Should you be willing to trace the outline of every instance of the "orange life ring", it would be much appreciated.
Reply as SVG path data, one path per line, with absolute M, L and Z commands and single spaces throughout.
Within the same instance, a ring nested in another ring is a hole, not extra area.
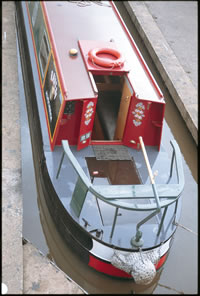
M 94 48 L 96 49 L 92 49 L 88 52 L 88 56 L 91 61 L 95 64 L 104 67 L 110 67 L 112 68 L 119 67 L 123 66 L 124 62 L 124 59 L 119 51 L 115 49 L 109 48 Z M 98 54 L 103 54 L 101 53 L 106 53 L 115 57 L 116 58 L 115 60 L 111 59 L 104 58 L 102 57 L 98 57 Z

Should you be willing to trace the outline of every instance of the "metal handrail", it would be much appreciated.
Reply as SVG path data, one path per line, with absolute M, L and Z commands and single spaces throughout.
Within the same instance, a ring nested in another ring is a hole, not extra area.
M 152 212 L 136 224 L 136 235 L 132 237 L 130 242 L 133 247 L 140 247 L 143 245 L 142 232 L 138 229 L 145 223 L 160 212 L 162 207 L 164 210 L 157 234 L 157 237 L 160 233 L 168 206 L 176 201 L 175 212 L 176 212 L 177 203 L 182 191 L 184 187 L 184 177 L 180 151 L 176 142 L 172 141 L 171 143 L 173 150 L 170 170 L 169 181 L 172 176 L 173 165 L 175 159 L 177 175 L 178 184 L 158 184 L 156 187 L 154 180 L 142 138 L 139 138 L 147 166 L 152 185 L 146 185 L 141 184 L 137 185 L 102 185 L 94 186 L 86 175 L 79 163 L 72 153 L 67 140 L 62 140 L 63 149 L 64 149 L 56 176 L 58 178 L 65 154 L 68 158 L 78 176 L 78 179 L 72 197 L 71 203 L 70 203 L 76 214 L 79 218 L 88 191 L 92 193 L 96 197 L 97 205 L 99 204 L 97 198 L 115 207 L 116 207 L 115 213 L 110 235 L 110 239 L 112 239 L 116 223 L 119 208 L 135 211 L 152 211 Z M 154 198 L 155 203 L 148 204 L 127 203 L 122 200 L 125 199 L 133 200 L 139 198 Z M 77 191 L 78 193 L 78 199 L 77 196 Z
M 141 146 L 145 161 L 148 171 L 154 194 L 157 206 L 157 208 L 158 212 L 159 212 L 161 208 L 160 203 L 159 197 L 155 183 L 155 181 L 150 165 L 146 151 L 143 141 L 142 137 L 140 135 L 139 139 Z
M 57 174 L 57 178 L 58 178 L 64 157 L 65 153 L 76 172 L 79 177 L 85 185 L 89 191 L 101 200 L 115 207 L 121 208 L 129 210 L 144 211 L 156 210 L 158 208 L 156 203 L 148 204 L 127 203 L 122 200 L 125 199 L 151 198 L 155 197 L 152 191 L 151 185 L 144 184 L 130 185 L 106 185 L 108 186 L 100 185 L 96 186 L 92 184 L 80 165 L 77 160 L 72 153 L 67 140 L 62 140 L 62 143 L 64 151 L 62 156 Z M 173 203 L 178 199 L 181 194 L 183 190 L 184 184 L 184 178 L 181 157 L 180 151 L 177 144 L 175 141 L 171 142 L 173 149 L 175 159 L 178 178 L 178 184 L 157 184 L 157 191 L 160 198 L 160 207 L 161 208 L 165 207 Z M 118 191 L 116 195 L 112 197 L 112 192 L 116 192 L 117 187 Z M 161 199 L 165 198 L 163 201 Z M 140 196 L 143 195 L 143 197 Z

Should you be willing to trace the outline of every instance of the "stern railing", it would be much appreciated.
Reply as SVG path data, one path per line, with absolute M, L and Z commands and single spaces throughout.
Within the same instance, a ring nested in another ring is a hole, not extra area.
M 178 144 L 173 140 L 171 143 L 173 150 L 170 168 L 169 178 L 167 184 L 156 184 L 150 166 L 144 145 L 141 136 L 140 141 L 145 160 L 151 181 L 151 185 L 146 184 L 128 185 L 94 185 L 90 180 L 71 151 L 67 140 L 62 140 L 63 151 L 56 176 L 58 179 L 64 158 L 65 154 L 66 155 L 74 169 L 78 177 L 74 190 L 70 204 L 76 216 L 79 217 L 85 201 L 88 192 L 91 192 L 95 197 L 115 207 L 116 208 L 111 231 L 110 238 L 112 238 L 116 223 L 119 208 L 134 211 L 154 211 L 149 215 L 140 221 L 136 226 L 136 235 L 131 240 L 131 244 L 134 246 L 142 246 L 143 242 L 142 237 L 142 233 L 138 228 L 161 211 L 161 208 L 164 208 L 157 234 L 158 235 L 160 233 L 169 204 L 170 205 L 176 202 L 174 215 L 176 215 L 177 205 L 178 200 L 184 188 L 184 178 L 181 155 Z M 177 184 L 168 184 L 173 172 L 174 162 L 176 166 L 177 180 Z M 153 199 L 156 201 L 151 203 L 141 204 L 134 202 L 134 199 Z M 129 200 L 129 203 L 124 200 Z

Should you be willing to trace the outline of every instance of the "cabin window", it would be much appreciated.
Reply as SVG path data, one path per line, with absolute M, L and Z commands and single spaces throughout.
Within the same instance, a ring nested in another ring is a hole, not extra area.
M 128 81 L 126 77 L 117 75 L 116 76 L 106 75 L 94 75 L 94 79 L 98 90 L 98 97 L 92 137 L 92 140 L 105 140 L 109 141 L 116 140 L 122 140 L 128 111 L 130 100 L 132 94 L 129 87 L 127 92 Z
M 41 69 L 42 78 L 44 78 L 44 75 L 48 60 L 50 49 L 49 50 L 49 45 L 45 29 L 43 35 L 43 37 L 41 43 L 39 54 L 40 67 Z

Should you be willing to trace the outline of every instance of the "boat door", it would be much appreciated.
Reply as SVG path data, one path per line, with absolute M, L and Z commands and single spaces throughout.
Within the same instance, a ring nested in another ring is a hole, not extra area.
M 123 144 L 130 147 L 138 149 L 140 148 L 139 136 L 143 136 L 145 131 L 146 119 L 148 111 L 148 103 L 145 101 L 137 98 L 137 97 L 134 92 L 134 94 L 131 99 L 129 110 L 127 118 L 125 132 L 124 130 Z
M 133 95 L 133 91 L 132 87 L 129 82 L 126 76 L 124 76 L 124 81 L 121 98 L 118 114 L 117 119 L 116 127 L 115 131 L 114 140 L 123 140 L 123 136 L 127 119 L 128 114 L 129 106 L 131 102 L 131 99 Z
M 96 104 L 96 99 L 85 99 L 87 100 L 83 100 L 83 104 L 81 118 L 79 134 L 77 148 L 77 150 L 80 150 L 88 146 L 89 145 L 92 133 L 93 126 L 95 114 Z

